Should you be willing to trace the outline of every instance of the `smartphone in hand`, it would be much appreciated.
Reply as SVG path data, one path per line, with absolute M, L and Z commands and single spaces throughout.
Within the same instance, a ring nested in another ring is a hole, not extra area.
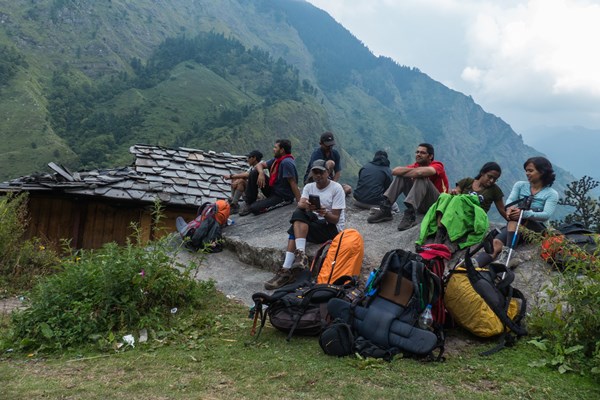
M 320 198 L 318 195 L 309 195 L 309 200 L 310 204 L 316 207 L 316 209 L 321 209 Z

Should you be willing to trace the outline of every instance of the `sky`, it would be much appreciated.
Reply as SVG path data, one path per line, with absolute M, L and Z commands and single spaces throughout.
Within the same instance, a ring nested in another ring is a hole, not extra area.
M 388 56 L 400 64 L 418 68 L 432 78 L 453 89 L 469 95 L 487 111 L 503 119 L 518 133 L 523 135 L 525 143 L 535 146 L 542 142 L 543 127 L 576 126 L 598 131 L 596 144 L 600 144 L 600 0 L 338 0 L 306 0 L 327 12 L 367 46 L 374 54 Z

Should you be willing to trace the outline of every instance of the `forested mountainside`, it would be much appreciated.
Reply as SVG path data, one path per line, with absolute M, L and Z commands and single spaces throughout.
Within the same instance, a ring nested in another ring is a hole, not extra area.
M 507 192 L 514 181 L 523 178 L 522 161 L 539 152 L 527 146 L 505 121 L 484 111 L 472 98 L 436 82 L 413 66 L 405 66 L 385 57 L 376 57 L 362 43 L 326 13 L 301 0 L 55 0 L 42 1 L 1 0 L 0 9 L 0 178 L 5 179 L 42 170 L 49 161 L 60 162 L 74 169 L 128 165 L 132 160 L 126 149 L 135 143 L 190 147 L 242 154 L 255 147 L 270 155 L 273 140 L 280 137 L 290 138 L 301 169 L 324 129 L 334 131 L 344 162 L 343 180 L 352 183 L 360 165 L 369 160 L 376 149 L 386 148 L 394 165 L 412 163 L 414 148 L 419 142 L 431 142 L 436 148 L 436 158 L 446 164 L 451 183 L 465 176 L 473 176 L 484 162 L 495 160 L 504 168 L 501 185 Z M 561 170 L 558 178 L 563 184 L 574 178 Z

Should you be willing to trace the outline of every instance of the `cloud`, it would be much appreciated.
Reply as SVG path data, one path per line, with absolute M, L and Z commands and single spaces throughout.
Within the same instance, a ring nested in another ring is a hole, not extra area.
M 438 0 L 309 0 L 313 4 L 327 11 L 350 30 L 375 53 L 390 56 L 401 64 L 417 67 L 435 79 L 454 89 L 470 95 L 488 111 L 500 116 L 515 127 L 526 127 L 541 124 L 586 125 L 592 128 L 600 128 L 600 56 L 597 52 L 597 41 L 600 36 L 600 2 L 587 0 Z

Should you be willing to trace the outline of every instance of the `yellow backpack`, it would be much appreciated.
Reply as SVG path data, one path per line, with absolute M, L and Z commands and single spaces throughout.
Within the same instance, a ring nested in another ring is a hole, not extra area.
M 526 311 L 526 301 L 522 293 L 511 285 L 514 279 L 514 273 L 501 264 L 493 263 L 481 268 L 474 268 L 468 251 L 464 263 L 451 269 L 446 282 L 444 297 L 444 305 L 457 324 L 479 337 L 491 337 L 501 335 L 499 347 L 483 354 L 490 354 L 499 350 L 507 344 L 506 340 L 515 339 L 509 335 L 511 331 L 518 337 L 526 335 L 527 331 L 520 323 Z

